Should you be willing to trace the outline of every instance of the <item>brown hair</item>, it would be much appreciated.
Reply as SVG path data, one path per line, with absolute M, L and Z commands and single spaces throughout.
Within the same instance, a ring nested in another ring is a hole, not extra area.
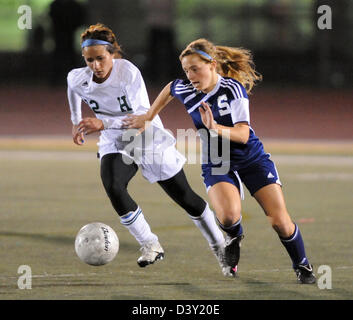
M 217 72 L 222 76 L 234 78 L 243 85 L 248 93 L 249 93 L 257 82 L 262 80 L 262 75 L 256 71 L 251 52 L 248 49 L 223 46 L 216 46 L 206 39 L 201 38 L 192 42 L 182 51 L 179 57 L 180 61 L 181 61 L 183 57 L 193 54 L 198 54 L 201 59 L 209 63 L 212 62 L 213 59 L 217 61 Z M 200 50 L 209 55 L 211 59 L 204 55 L 194 50 Z
M 106 48 L 109 53 L 114 54 L 114 58 L 121 58 L 122 56 L 122 52 L 121 48 L 116 39 L 115 35 L 110 28 L 101 23 L 96 23 L 98 24 L 92 25 L 84 31 L 81 35 L 81 44 L 83 43 L 82 42 L 88 39 L 94 39 L 103 40 L 108 42 L 112 44 L 111 46 L 107 45 Z

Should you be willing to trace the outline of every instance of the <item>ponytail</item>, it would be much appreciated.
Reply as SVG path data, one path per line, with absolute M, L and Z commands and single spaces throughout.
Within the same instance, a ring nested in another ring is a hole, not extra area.
M 222 46 L 216 46 L 216 54 L 215 58 L 218 63 L 218 72 L 223 76 L 230 77 L 235 79 L 241 83 L 249 94 L 256 82 L 262 80 L 262 75 L 255 70 L 255 66 L 253 61 L 251 52 L 247 49 Z

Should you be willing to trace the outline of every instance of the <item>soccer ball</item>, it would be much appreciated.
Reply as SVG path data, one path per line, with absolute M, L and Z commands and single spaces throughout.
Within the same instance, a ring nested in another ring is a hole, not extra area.
M 119 250 L 119 240 L 117 235 L 113 229 L 109 226 L 103 223 L 98 222 L 94 222 L 86 225 L 81 228 L 78 233 L 75 240 L 75 250 L 79 258 L 84 262 L 90 265 L 97 266 L 104 265 L 112 261 L 115 257 Z

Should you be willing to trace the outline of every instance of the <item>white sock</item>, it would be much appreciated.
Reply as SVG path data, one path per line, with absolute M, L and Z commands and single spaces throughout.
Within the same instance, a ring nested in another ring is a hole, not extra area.
M 211 209 L 210 209 L 208 204 L 207 204 L 205 209 L 201 216 L 197 217 L 191 216 L 189 215 L 195 224 L 200 230 L 201 232 L 208 242 L 211 248 L 213 248 L 220 245 L 224 242 L 224 237 L 222 232 L 219 228 L 216 222 L 215 217 Z
M 139 243 L 141 245 L 146 244 L 144 243 L 158 241 L 158 237 L 153 233 L 152 233 L 149 225 L 145 219 L 141 209 L 138 207 L 136 211 L 132 211 L 120 217 L 120 221 L 122 225 L 124 225 L 135 238 Z

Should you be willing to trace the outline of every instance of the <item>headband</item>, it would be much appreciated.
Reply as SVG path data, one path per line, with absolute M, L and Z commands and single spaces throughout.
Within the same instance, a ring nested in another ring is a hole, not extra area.
M 96 39 L 88 39 L 84 41 L 83 42 L 81 46 L 82 48 L 90 46 L 101 45 L 108 45 L 112 46 L 112 44 L 110 42 L 102 40 Z
M 199 54 L 205 57 L 210 60 L 214 60 L 213 59 L 210 55 L 205 52 L 201 50 L 195 49 L 192 50 Z

